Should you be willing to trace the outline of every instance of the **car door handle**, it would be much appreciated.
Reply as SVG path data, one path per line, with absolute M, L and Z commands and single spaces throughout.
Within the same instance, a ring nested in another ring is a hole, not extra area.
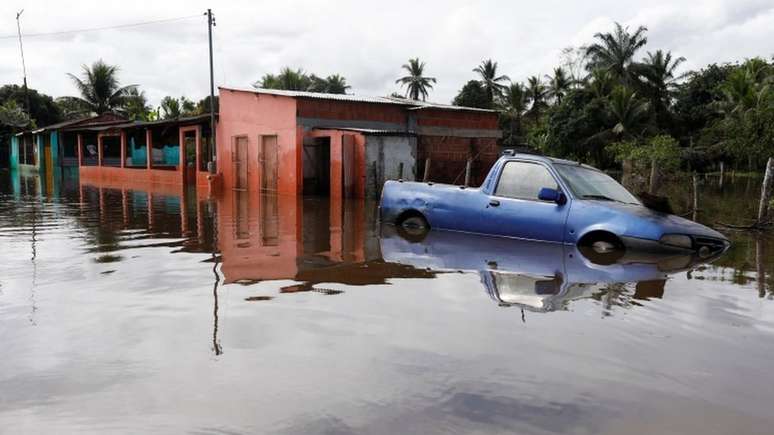
M 493 207 L 497 207 L 500 206 L 500 201 L 499 201 L 495 199 L 491 199 L 489 202 L 489 205 Z

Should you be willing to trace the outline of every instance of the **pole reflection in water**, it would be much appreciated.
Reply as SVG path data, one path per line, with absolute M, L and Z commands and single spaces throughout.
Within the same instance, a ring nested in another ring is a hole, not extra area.
M 686 256 L 648 256 L 630 252 L 610 265 L 573 247 L 437 231 L 412 236 L 390 225 L 377 226 L 375 203 L 325 198 L 295 198 L 250 191 L 227 191 L 212 199 L 169 186 L 63 185 L 60 198 L 41 200 L 33 182 L 19 182 L 13 196 L 0 191 L 0 255 L 7 266 L 0 278 L 0 330 L 6 351 L 0 361 L 0 425 L 24 432 L 79 432 L 86 426 L 109 432 L 382 433 L 663 433 L 679 426 L 687 433 L 725 433 L 765 433 L 771 427 L 770 390 L 764 382 L 771 362 L 771 262 L 767 238 L 733 234 L 734 248 L 708 266 Z M 714 219 L 716 201 L 702 189 L 703 217 Z M 722 194 L 734 197 L 745 184 L 727 179 Z M 30 287 L 34 289 L 34 327 L 30 326 Z

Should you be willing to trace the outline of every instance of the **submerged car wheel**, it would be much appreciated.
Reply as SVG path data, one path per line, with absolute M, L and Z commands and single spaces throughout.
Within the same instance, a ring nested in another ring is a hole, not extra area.
M 398 233 L 407 240 L 414 242 L 419 242 L 423 240 L 427 234 L 430 228 L 425 217 L 418 213 L 411 213 L 398 220 Z
M 618 237 L 608 232 L 598 231 L 586 235 L 578 242 L 578 247 L 582 254 L 593 263 L 603 265 L 608 265 L 613 264 L 617 261 L 622 258 L 625 252 L 625 247 Z

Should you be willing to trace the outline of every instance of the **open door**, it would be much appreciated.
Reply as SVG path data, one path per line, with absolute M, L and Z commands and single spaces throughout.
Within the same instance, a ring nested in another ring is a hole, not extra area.
M 184 152 L 183 170 L 186 184 L 196 184 L 197 163 L 197 157 L 198 131 L 193 129 L 183 131 L 183 142 L 182 144 Z

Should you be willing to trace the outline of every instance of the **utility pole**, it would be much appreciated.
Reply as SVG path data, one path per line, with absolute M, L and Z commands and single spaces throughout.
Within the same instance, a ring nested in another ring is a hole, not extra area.
M 211 137 L 210 152 L 211 150 L 210 160 L 211 164 L 209 168 L 211 173 L 214 173 L 216 169 L 216 136 L 215 113 L 214 86 L 213 50 L 212 37 L 212 27 L 215 26 L 215 19 L 210 8 L 208 8 L 206 13 L 208 21 L 209 58 L 210 80 L 210 121 Z
M 23 85 L 25 97 L 26 109 L 27 115 L 31 120 L 30 104 L 26 73 L 26 66 L 23 49 L 22 41 L 22 37 L 20 27 L 20 17 L 25 9 L 23 9 L 16 13 L 16 17 L 18 37 L 19 41 L 21 56 L 23 71 Z

